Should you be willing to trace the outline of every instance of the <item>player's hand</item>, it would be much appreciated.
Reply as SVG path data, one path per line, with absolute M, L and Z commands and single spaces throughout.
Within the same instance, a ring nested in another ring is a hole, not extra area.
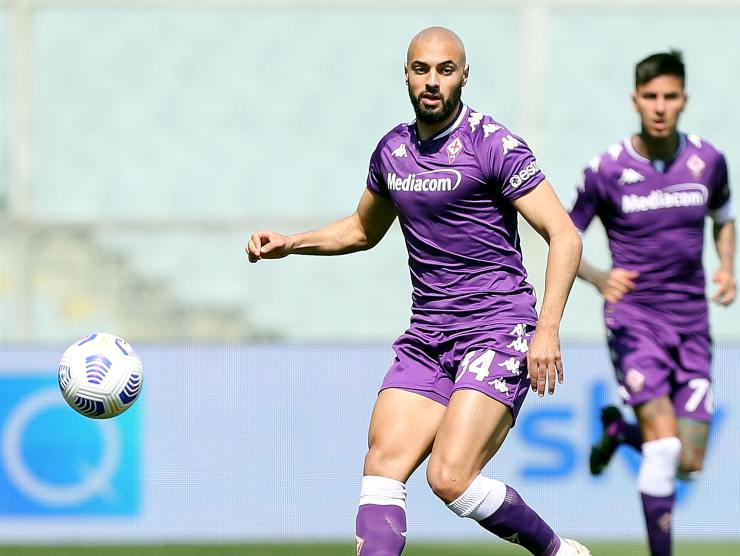
M 736 280 L 732 273 L 724 269 L 720 269 L 713 275 L 713 283 L 718 284 L 718 286 L 716 291 L 711 300 L 723 306 L 728 306 L 733 302 L 736 296 Z
M 639 272 L 622 268 L 613 268 L 605 277 L 603 281 L 597 287 L 608 303 L 617 303 L 630 291 L 636 288 L 634 280 L 639 277 Z
M 556 382 L 562 384 L 564 380 L 564 371 L 561 357 L 559 337 L 556 329 L 547 329 L 538 327 L 531 342 L 527 353 L 528 375 L 532 390 L 537 392 L 540 397 L 544 396 L 546 387 L 550 395 L 554 394 Z
M 277 259 L 282 258 L 290 254 L 292 247 L 292 242 L 289 237 L 283 235 L 272 231 L 264 230 L 253 233 L 245 249 L 248 255 L 249 261 L 254 263 L 262 259 Z

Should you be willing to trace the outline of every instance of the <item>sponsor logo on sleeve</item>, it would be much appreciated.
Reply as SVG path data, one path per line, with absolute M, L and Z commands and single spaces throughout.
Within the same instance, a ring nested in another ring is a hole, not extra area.
M 526 182 L 540 171 L 540 169 L 536 161 L 532 161 L 531 163 L 514 175 L 509 179 L 509 185 L 514 189 L 516 189 Z

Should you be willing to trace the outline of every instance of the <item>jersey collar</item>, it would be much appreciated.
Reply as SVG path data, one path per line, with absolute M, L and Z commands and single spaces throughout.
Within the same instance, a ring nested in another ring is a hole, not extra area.
M 468 106 L 463 103 L 458 117 L 449 125 L 430 137 L 421 141 L 418 139 L 418 135 L 416 129 L 416 120 L 412 121 L 414 133 L 418 142 L 427 144 L 448 136 L 458 129 L 464 120 L 469 110 Z
M 632 135 L 626 137 L 623 142 L 625 150 L 630 157 L 636 160 L 652 167 L 660 173 L 663 173 L 668 166 L 674 161 L 680 157 L 684 150 L 686 145 L 686 137 L 684 133 L 679 133 L 679 146 L 671 159 L 667 161 L 663 160 L 651 160 L 638 153 L 634 147 L 632 141 Z

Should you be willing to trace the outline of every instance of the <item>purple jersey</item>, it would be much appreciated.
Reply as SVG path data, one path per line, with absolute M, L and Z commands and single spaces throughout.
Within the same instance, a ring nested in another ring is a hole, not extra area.
M 683 330 L 700 330 L 708 327 L 702 260 L 705 218 L 709 213 L 721 222 L 731 217 L 731 204 L 726 163 L 723 155 L 714 147 L 697 136 L 681 134 L 679 150 L 671 162 L 651 161 L 636 152 L 629 137 L 592 160 L 586 170 L 570 216 L 579 231 L 585 231 L 594 216 L 598 216 L 605 227 L 614 266 L 640 272 L 635 289 L 626 295 L 621 303 L 607 307 L 607 318 L 623 304 L 643 307 L 647 313 Z
M 462 105 L 461 113 L 450 126 L 425 141 L 418 140 L 415 123 L 398 125 L 382 138 L 371 158 L 367 186 L 373 192 L 390 198 L 397 210 L 408 252 L 413 294 L 411 324 L 438 326 L 458 326 L 472 323 L 536 323 L 534 288 L 526 282 L 517 227 L 517 213 L 511 202 L 535 188 L 544 178 L 533 155 L 525 142 L 489 117 Z

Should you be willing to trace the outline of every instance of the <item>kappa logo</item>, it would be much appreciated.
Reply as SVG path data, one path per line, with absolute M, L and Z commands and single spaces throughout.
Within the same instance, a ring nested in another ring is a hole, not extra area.
M 699 179 L 703 173 L 706 166 L 705 162 L 696 154 L 692 154 L 692 156 L 688 159 L 687 164 L 688 169 L 690 170 L 695 179 Z
M 526 328 L 527 324 L 522 323 L 515 325 L 515 326 L 508 335 L 519 336 L 524 336 L 526 333 Z
M 700 148 L 702 147 L 702 142 L 701 138 L 697 135 L 693 134 L 688 134 L 687 138 L 695 147 Z
M 587 165 L 594 173 L 598 173 L 600 167 L 601 161 L 601 156 L 595 156 L 589 161 Z
M 620 144 L 616 144 L 611 146 L 607 149 L 607 150 L 612 159 L 612 160 L 616 161 L 620 154 L 621 154 L 623 150 L 623 146 Z
M 517 337 L 510 343 L 506 347 L 510 349 L 513 349 L 518 352 L 523 353 L 528 353 L 528 340 L 524 337 Z
M 513 535 L 506 537 L 502 537 L 502 539 L 511 543 L 516 544 L 521 544 L 520 542 L 518 533 L 514 533 Z
M 619 184 L 624 185 L 639 183 L 644 181 L 645 177 L 635 170 L 631 168 L 625 168 L 622 172 L 620 177 L 618 181 Z
M 519 146 L 520 142 L 516 138 L 511 135 L 506 135 L 502 140 L 502 154 L 505 156 L 512 150 Z
M 477 128 L 482 120 L 484 116 L 483 114 L 476 112 L 472 112 L 467 121 L 470 124 L 471 132 L 475 132 Z
M 508 385 L 500 378 L 496 378 L 491 381 L 487 383 L 492 386 L 494 389 L 503 394 L 508 395 L 509 393 Z
M 514 357 L 510 357 L 510 358 L 499 364 L 499 367 L 504 368 L 514 375 L 519 375 L 521 372 L 520 367 L 522 362 Z
M 459 138 L 455 138 L 454 140 L 447 148 L 449 163 L 452 164 L 456 158 L 458 154 L 463 150 L 463 144 Z
M 407 156 L 406 144 L 402 142 L 397 148 L 392 151 L 391 155 L 395 157 L 407 157 L 408 155 Z
M 490 136 L 489 135 L 493 134 L 502 129 L 501 126 L 496 125 L 496 124 L 491 123 L 489 124 L 484 124 L 483 127 L 484 134 L 484 138 L 488 138 Z

